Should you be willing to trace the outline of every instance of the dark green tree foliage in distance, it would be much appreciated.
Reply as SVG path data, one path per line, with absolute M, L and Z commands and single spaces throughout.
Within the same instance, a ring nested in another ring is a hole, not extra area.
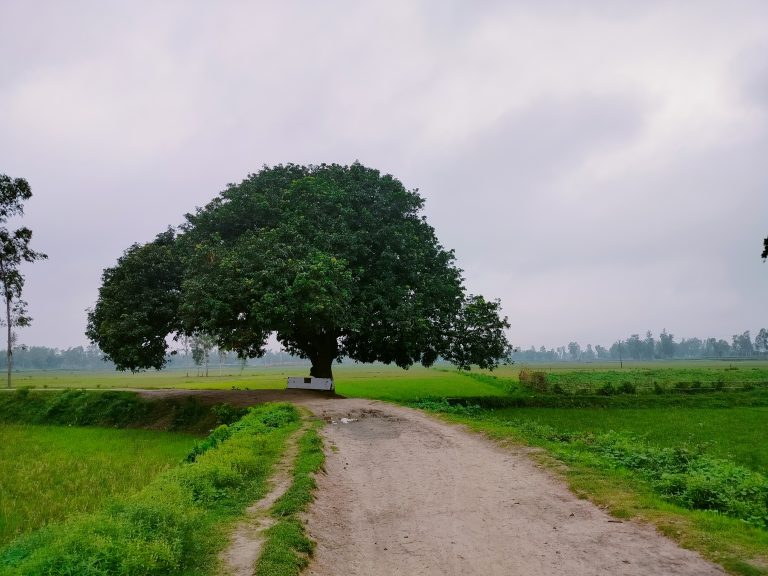
M 6 326 L 7 346 L 6 350 L 7 358 L 7 386 L 11 387 L 11 377 L 13 365 L 13 345 L 15 338 L 13 327 L 28 326 L 32 321 L 27 312 L 27 304 L 21 297 L 25 280 L 20 269 L 23 262 L 31 262 L 48 258 L 45 254 L 34 251 L 30 247 L 32 232 L 28 227 L 21 227 L 15 230 L 9 230 L 6 226 L 9 218 L 23 215 L 23 204 L 33 195 L 26 179 L 19 178 L 13 179 L 4 174 L 0 174 L 0 289 L 4 303 L 4 319 L 2 323 Z
M 165 361 L 167 335 L 210 334 L 220 348 L 237 351 L 242 357 L 261 357 L 268 334 L 274 332 L 287 351 L 312 360 L 312 376 L 332 377 L 332 362 L 345 356 L 358 361 L 394 363 L 405 368 L 417 362 L 429 367 L 440 356 L 465 369 L 473 365 L 490 369 L 507 358 L 510 348 L 504 332 L 510 325 L 499 315 L 501 303 L 465 293 L 460 269 L 456 267 L 453 251 L 443 249 L 421 212 L 424 202 L 417 192 L 407 190 L 397 179 L 356 163 L 349 166 L 332 165 L 302 166 L 291 164 L 265 168 L 236 185 L 231 185 L 207 205 L 188 215 L 178 231 L 168 230 L 151 243 L 131 246 L 113 267 L 104 271 L 98 302 L 88 315 L 87 334 L 120 369 L 161 368 Z
M 768 259 L 768 238 L 767 238 L 765 239 L 764 240 L 764 246 L 762 254 L 762 258 L 765 260 L 767 257 Z

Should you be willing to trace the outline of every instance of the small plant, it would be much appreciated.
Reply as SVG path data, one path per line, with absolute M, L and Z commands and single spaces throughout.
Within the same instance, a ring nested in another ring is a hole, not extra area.
M 228 425 L 238 420 L 248 412 L 246 408 L 235 407 L 227 403 L 220 403 L 212 406 L 211 411 L 216 419 L 216 425 L 224 424 Z
M 204 416 L 206 409 L 196 397 L 189 397 L 182 405 L 177 408 L 173 423 L 173 429 L 181 429 L 189 426 L 198 421 Z
M 605 396 L 611 396 L 617 394 L 617 389 L 610 383 L 606 383 L 597 390 L 597 394 Z
M 682 393 L 690 393 L 691 391 L 691 383 L 687 382 L 679 382 L 674 385 L 674 388 L 675 392 Z
M 521 385 L 537 392 L 546 392 L 548 389 L 548 376 L 546 372 L 542 371 L 535 371 L 524 368 L 520 370 L 518 377 Z
M 637 391 L 636 386 L 632 383 L 628 381 L 624 381 L 618 388 L 618 392 L 624 394 L 635 394 Z
M 430 399 L 419 400 L 408 403 L 412 407 L 429 411 L 468 416 L 479 415 L 482 411 L 481 406 L 468 404 L 450 404 L 446 398 L 440 400 Z

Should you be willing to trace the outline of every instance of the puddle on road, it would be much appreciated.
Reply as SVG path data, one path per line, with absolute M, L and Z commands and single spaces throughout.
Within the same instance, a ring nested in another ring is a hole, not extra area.
M 395 438 L 401 435 L 402 428 L 399 424 L 404 420 L 402 418 L 376 409 L 362 409 L 343 412 L 325 411 L 322 416 L 325 421 L 351 437 L 367 440 L 381 438 Z

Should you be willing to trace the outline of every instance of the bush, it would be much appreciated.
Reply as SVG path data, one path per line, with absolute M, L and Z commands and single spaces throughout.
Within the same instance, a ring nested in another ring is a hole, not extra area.
M 410 406 L 419 409 L 435 412 L 468 416 L 472 416 L 477 415 L 482 412 L 481 406 L 473 404 L 452 403 L 447 399 L 444 398 L 439 400 L 431 399 L 418 400 L 407 404 Z
M 227 424 L 231 424 L 244 416 L 247 412 L 247 408 L 235 407 L 227 403 L 220 403 L 211 406 L 211 413 L 215 416 L 217 425 Z
M 208 409 L 195 397 L 188 397 L 176 410 L 174 415 L 172 429 L 176 430 L 188 427 L 197 422 L 207 413 Z
M 537 392 L 547 392 L 548 388 L 548 376 L 546 372 L 542 371 L 534 371 L 524 368 L 520 370 L 518 377 L 520 384 L 527 388 L 528 388 Z
M 606 383 L 596 391 L 598 394 L 604 396 L 611 396 L 617 394 L 617 389 L 610 383 Z
M 618 389 L 619 392 L 625 394 L 635 394 L 637 390 L 635 385 L 629 381 L 625 381 L 621 383 Z

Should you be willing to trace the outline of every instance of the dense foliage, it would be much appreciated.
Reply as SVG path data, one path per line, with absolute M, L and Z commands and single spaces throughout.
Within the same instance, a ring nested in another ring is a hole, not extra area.
M 178 232 L 168 230 L 151 243 L 131 246 L 115 266 L 104 271 L 97 305 L 89 312 L 87 334 L 120 369 L 160 368 L 166 363 L 167 335 L 210 334 L 221 349 L 237 351 L 243 358 L 263 355 L 266 339 L 272 332 L 289 352 L 311 359 L 313 376 L 331 377 L 333 361 L 346 357 L 363 362 L 381 361 L 407 367 L 417 362 L 429 367 L 441 356 L 461 367 L 494 367 L 508 355 L 509 346 L 504 331 L 509 324 L 499 316 L 500 303 L 465 293 L 460 269 L 456 267 L 453 252 L 442 247 L 422 213 L 424 199 L 392 177 L 356 163 L 350 166 L 328 165 L 266 167 L 237 185 L 231 185 L 205 207 L 189 214 Z

